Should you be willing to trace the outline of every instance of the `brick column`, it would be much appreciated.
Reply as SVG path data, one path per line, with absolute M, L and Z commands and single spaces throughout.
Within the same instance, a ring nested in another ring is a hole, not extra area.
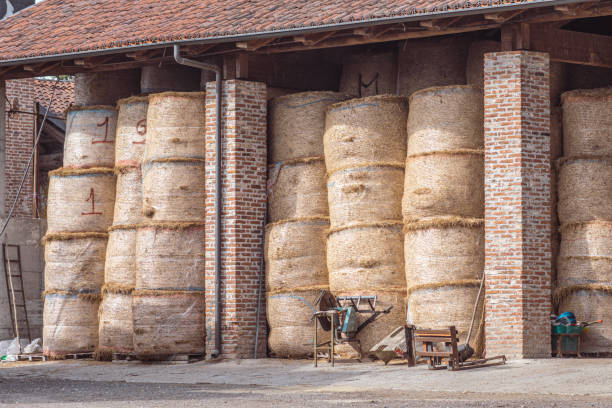
M 551 269 L 550 149 L 549 61 L 548 54 L 522 51 L 486 53 L 484 66 L 485 146 L 485 262 L 486 320 L 485 331 L 487 355 L 505 354 L 514 358 L 550 357 Z
M 263 225 L 266 208 L 266 167 L 267 159 L 266 126 L 267 120 L 266 87 L 264 83 L 230 80 L 223 83 L 223 145 L 223 200 L 222 223 L 223 227 L 221 276 L 222 356 L 229 358 L 253 358 L 256 326 L 257 297 L 263 257 Z M 206 294 L 207 356 L 214 350 L 215 317 L 215 261 L 214 257 L 215 211 L 214 204 L 215 182 L 215 101 L 216 91 L 214 82 L 208 82 L 206 89 L 206 209 Z M 267 340 L 265 306 L 265 293 L 262 293 L 259 339 L 259 357 L 265 356 Z
M 7 116 L 6 112 L 7 108 L 6 103 L 6 81 L 0 79 L 0 153 L 0 217 L 4 218 L 7 212 L 6 207 L 6 144 L 7 124 L 6 120 Z

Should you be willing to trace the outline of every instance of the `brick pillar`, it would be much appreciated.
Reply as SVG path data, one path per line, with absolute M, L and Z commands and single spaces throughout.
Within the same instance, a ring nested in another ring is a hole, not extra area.
M 485 183 L 485 261 L 486 321 L 485 330 L 487 355 L 505 354 L 514 358 L 550 357 L 551 269 L 550 149 L 549 59 L 547 54 L 521 51 L 486 53 L 484 70 Z
M 6 186 L 6 144 L 7 124 L 6 120 L 7 116 L 6 112 L 7 108 L 6 103 L 6 81 L 0 79 L 0 217 L 3 218 L 6 216 L 6 192 L 5 194 Z
M 223 122 L 223 200 L 222 223 L 223 227 L 221 276 L 222 356 L 230 358 L 253 358 L 256 326 L 257 297 L 263 257 L 263 225 L 266 208 L 266 169 L 267 159 L 266 126 L 267 120 L 266 87 L 263 83 L 234 80 L 224 81 L 222 106 Z M 206 296 L 207 356 L 214 350 L 215 312 L 215 261 L 214 256 L 215 212 L 214 203 L 215 181 L 215 101 L 216 91 L 214 82 L 208 82 L 206 89 L 206 209 Z M 265 307 L 265 296 L 262 292 L 259 339 L 260 349 L 259 356 L 264 357 L 267 341 Z

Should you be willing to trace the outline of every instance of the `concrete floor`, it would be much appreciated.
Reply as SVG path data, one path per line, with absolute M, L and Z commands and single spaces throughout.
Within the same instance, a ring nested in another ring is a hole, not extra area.
M 527 407 L 534 406 L 583 407 L 612 407 L 612 359 L 557 359 L 512 361 L 503 366 L 457 372 L 429 371 L 423 366 L 412 368 L 399 364 L 385 366 L 381 363 L 340 363 L 333 368 L 324 364 L 315 370 L 310 361 L 295 361 L 270 359 L 197 363 L 182 365 L 152 365 L 135 362 L 121 363 L 104 363 L 89 361 L 70 361 L 39 363 L 7 363 L 0 365 L 0 406 L 39 407 L 140 407 L 253 406 L 374 406 L 397 407 L 401 406 L 424 407 Z

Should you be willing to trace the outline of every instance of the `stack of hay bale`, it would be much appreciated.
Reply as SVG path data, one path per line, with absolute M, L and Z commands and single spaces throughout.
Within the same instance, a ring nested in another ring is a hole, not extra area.
M 157 359 L 176 354 L 203 355 L 205 346 L 205 299 L 204 295 L 205 263 L 205 94 L 200 92 L 166 92 L 149 96 L 149 104 L 147 114 L 147 135 L 143 167 L 143 223 L 138 226 L 136 236 L 136 263 L 135 288 L 132 294 L 132 301 L 134 354 L 141 359 Z
M 405 268 L 408 291 L 408 321 L 421 328 L 443 328 L 452 325 L 456 326 L 462 342 L 467 341 L 466 337 L 484 268 L 484 225 L 483 100 L 481 91 L 475 86 L 448 86 L 424 89 L 413 94 L 410 99 L 410 110 L 407 127 L 408 139 L 404 192 L 402 207 L 405 226 Z M 476 323 L 478 327 L 482 310 L 482 300 Z
M 394 93 L 396 92 L 397 72 L 397 56 L 394 51 L 378 53 L 365 52 L 348 55 L 344 57 L 343 62 L 342 72 L 340 80 L 340 92 L 355 96 L 362 97 Z
M 323 156 L 323 137 L 325 122 L 325 110 L 329 105 L 347 99 L 345 95 L 332 92 L 308 92 L 277 97 L 270 102 L 269 141 L 269 155 L 271 163 L 269 171 L 268 223 L 266 227 L 265 250 L 267 288 L 267 317 L 270 328 L 268 341 L 270 353 L 277 357 L 305 357 L 313 354 L 313 322 L 311 318 L 314 308 L 314 302 L 322 290 L 329 288 L 326 260 L 326 236 L 329 226 L 325 162 Z
M 401 202 L 406 150 L 406 122 L 408 110 L 407 100 L 403 97 L 383 95 L 347 101 L 330 106 L 327 111 L 324 141 L 325 159 L 328 176 L 328 197 L 331 225 L 327 246 L 327 260 L 330 288 L 335 295 L 378 295 L 377 309 L 393 306 L 392 311 L 364 328 L 358 335 L 362 351 L 366 352 L 396 327 L 405 323 L 405 280 L 403 274 L 404 265 L 401 212 Z
M 398 93 L 407 97 L 419 90 L 434 86 L 442 86 L 466 83 L 466 62 L 470 43 L 461 37 L 434 37 L 436 38 L 408 40 L 401 44 L 398 57 Z M 437 69 L 432 69 L 433 65 Z
M 139 92 L 140 78 L 140 69 L 123 70 L 79 73 L 75 75 L 75 104 L 79 106 L 104 105 L 112 105 L 122 98 L 126 98 Z
M 115 177 L 113 172 L 116 111 L 114 107 L 106 106 L 74 107 L 67 114 L 67 125 L 63 168 L 50 172 L 49 196 L 47 217 L 48 229 L 45 239 L 45 284 L 43 326 L 43 351 L 45 355 L 58 358 L 67 354 L 93 352 L 98 344 L 98 311 L 101 289 L 104 279 L 104 261 L 108 236 L 107 231 L 112 222 L 115 197 Z
M 565 157 L 561 159 L 559 170 L 558 211 L 562 235 L 558 265 L 556 288 L 554 293 L 559 312 L 573 311 L 580 320 L 589 321 L 604 319 L 604 324 L 592 326 L 582 337 L 582 351 L 589 353 L 608 352 L 612 346 L 612 323 L 607 318 L 612 312 L 612 141 L 610 130 L 612 125 L 610 113 L 612 106 L 612 88 L 570 91 L 563 94 L 563 140 Z
M 141 223 L 142 205 L 142 189 L 141 162 L 145 147 L 146 119 L 148 100 L 146 96 L 123 99 L 117 103 L 118 108 L 117 129 L 115 139 L 115 173 L 117 178 L 116 195 L 113 224 L 109 229 L 109 235 L 105 266 L 103 296 L 99 312 L 99 338 L 98 355 L 100 359 L 111 360 L 113 353 L 129 354 L 133 351 L 132 293 L 135 283 L 135 253 L 137 224 Z

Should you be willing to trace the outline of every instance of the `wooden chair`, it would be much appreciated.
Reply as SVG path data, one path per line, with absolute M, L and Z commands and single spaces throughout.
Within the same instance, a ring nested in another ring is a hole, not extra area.
M 422 351 L 415 350 L 416 359 L 422 358 L 427 360 L 428 368 L 433 370 L 438 369 L 446 369 L 454 371 L 464 369 L 505 364 L 506 360 L 504 355 L 470 361 L 460 361 L 459 351 L 457 343 L 458 337 L 458 333 L 455 326 L 451 326 L 447 329 L 441 329 L 437 330 L 427 329 L 418 329 L 414 330 L 414 339 L 415 343 L 422 342 Z M 444 344 L 443 351 L 435 350 L 435 344 Z M 501 360 L 493 363 L 487 363 L 493 360 Z

